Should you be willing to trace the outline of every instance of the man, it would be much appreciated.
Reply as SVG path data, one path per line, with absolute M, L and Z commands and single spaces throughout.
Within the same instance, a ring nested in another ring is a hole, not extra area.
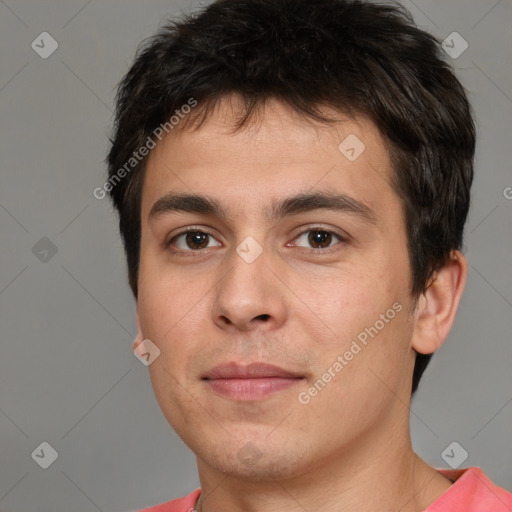
M 467 262 L 460 251 L 472 180 L 475 136 L 470 107 L 462 87 L 441 57 L 437 41 L 414 26 L 407 12 L 397 7 L 345 0 L 225 0 L 216 2 L 199 14 L 167 26 L 146 43 L 118 89 L 115 131 L 108 159 L 109 179 L 105 187 L 119 213 L 131 287 L 137 302 L 138 333 L 133 349 L 147 360 L 156 397 L 167 420 L 196 456 L 201 487 L 185 497 L 147 510 L 157 511 L 269 511 L 280 510 L 505 512 L 512 510 L 512 495 L 494 485 L 479 468 L 436 470 L 414 454 L 410 439 L 409 403 L 431 355 L 442 345 L 452 326 L 466 280 Z

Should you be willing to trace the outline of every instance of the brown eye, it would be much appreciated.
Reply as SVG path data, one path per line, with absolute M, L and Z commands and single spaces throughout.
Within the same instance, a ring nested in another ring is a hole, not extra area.
M 315 231 L 313 230 L 309 232 L 308 241 L 313 248 L 323 248 L 328 247 L 331 243 L 333 237 L 331 233 L 326 231 Z
M 333 248 L 341 242 L 345 242 L 346 239 L 334 232 L 323 229 L 310 229 L 303 232 L 295 239 L 294 244 L 301 247 L 305 247 L 319 252 L 328 252 L 327 249 Z
M 188 232 L 185 237 L 185 240 L 188 247 L 192 249 L 200 249 L 204 248 L 208 246 L 208 241 L 209 235 L 205 233 L 201 232 Z
M 175 236 L 168 244 L 169 247 L 173 253 L 172 247 L 182 252 L 197 252 L 204 249 L 220 245 L 211 234 L 197 230 L 189 230 L 181 233 Z

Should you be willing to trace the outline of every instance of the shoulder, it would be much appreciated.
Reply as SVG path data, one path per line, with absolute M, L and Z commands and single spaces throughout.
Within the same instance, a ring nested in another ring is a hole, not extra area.
M 196 503 L 199 497 L 201 489 L 199 488 L 187 495 L 181 498 L 177 499 L 139 511 L 140 512 L 193 512 Z
M 510 512 L 512 509 L 512 493 L 494 484 L 478 466 L 458 470 L 436 469 L 453 482 L 452 486 L 433 503 L 427 508 L 425 512 Z

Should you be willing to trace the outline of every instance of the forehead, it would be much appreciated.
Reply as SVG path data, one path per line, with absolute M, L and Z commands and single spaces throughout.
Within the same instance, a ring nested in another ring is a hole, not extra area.
M 333 124 L 318 123 L 299 114 L 277 100 L 270 100 L 245 127 L 235 130 L 235 124 L 241 108 L 234 99 L 227 99 L 218 103 L 206 121 L 197 129 L 187 127 L 170 133 L 151 151 L 147 162 L 143 189 L 142 214 L 146 218 L 155 202 L 167 192 L 194 193 L 200 192 L 223 199 L 239 212 L 252 206 L 261 209 L 262 203 L 274 200 L 285 193 L 302 193 L 335 188 L 339 191 L 372 202 L 379 193 L 385 199 L 387 194 L 393 194 L 390 184 L 392 174 L 390 160 L 386 143 L 374 124 L 363 118 L 352 119 L 328 109 L 323 112 L 337 121 Z

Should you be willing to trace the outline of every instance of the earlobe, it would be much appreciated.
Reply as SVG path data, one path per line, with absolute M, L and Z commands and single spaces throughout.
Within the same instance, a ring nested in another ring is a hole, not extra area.
M 140 320 L 138 310 L 137 308 L 136 313 L 136 318 L 137 334 L 132 346 L 132 348 L 134 351 L 137 347 L 143 340 L 144 339 L 140 325 Z
M 453 324 L 460 300 L 465 286 L 467 275 L 467 260 L 460 251 L 452 251 L 450 258 L 446 264 L 436 272 L 427 288 L 418 300 L 415 323 L 412 339 L 412 347 L 418 352 L 424 354 L 430 354 L 439 349 L 446 339 Z

